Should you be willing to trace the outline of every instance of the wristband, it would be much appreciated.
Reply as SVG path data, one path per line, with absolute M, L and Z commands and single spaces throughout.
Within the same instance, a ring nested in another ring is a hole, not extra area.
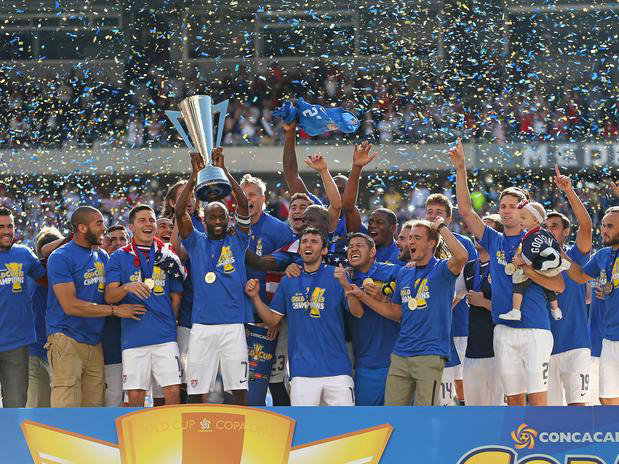
M 440 232 L 443 227 L 447 227 L 447 226 L 443 221 L 437 228 L 437 232 L 440 233 Z
M 248 227 L 251 225 L 251 219 L 249 215 L 247 216 L 242 216 L 236 215 L 235 220 L 236 218 L 236 223 L 241 226 Z

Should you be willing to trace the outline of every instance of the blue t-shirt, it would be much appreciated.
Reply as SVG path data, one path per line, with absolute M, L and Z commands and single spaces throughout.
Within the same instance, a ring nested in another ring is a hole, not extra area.
M 122 363 L 121 334 L 121 318 L 114 316 L 109 316 L 105 318 L 105 322 L 102 334 L 102 344 L 104 360 L 105 365 L 119 364 Z
M 245 255 L 250 237 L 237 226 L 233 235 L 226 234 L 224 238 L 219 240 L 212 239 L 194 229 L 188 238 L 181 240 L 192 259 L 192 270 L 191 274 L 194 293 L 192 312 L 192 323 L 207 324 L 228 324 L 253 322 L 253 310 L 251 302 L 244 291 L 247 280 L 247 273 L 245 263 Z M 205 280 L 207 273 L 215 273 L 215 281 L 209 284 Z
M 389 244 L 379 247 L 377 247 L 375 261 L 380 262 L 402 266 L 406 264 L 398 259 L 399 255 L 399 250 L 394 240 L 392 240 Z
M 350 329 L 355 363 L 355 367 L 372 368 L 384 368 L 390 366 L 390 355 L 400 330 L 400 324 L 380 315 L 364 304 L 364 315 L 360 318 L 355 317 L 348 312 L 347 317 Z M 373 279 L 375 284 L 380 288 L 387 284 L 394 282 L 400 267 L 394 264 L 374 263 L 367 273 L 353 270 L 352 282 L 361 288 L 365 279 L 369 278 Z
M 251 232 L 249 242 L 249 249 L 254 252 L 259 256 L 265 256 L 270 254 L 293 241 L 295 237 L 289 225 L 279 220 L 265 212 L 263 212 L 257 223 L 251 225 Z M 266 272 L 258 271 L 248 267 L 247 270 L 247 278 L 250 279 L 254 278 L 259 280 L 260 284 L 260 296 L 263 301 L 268 302 L 266 290 Z
M 33 319 L 31 293 L 28 287 L 35 282 L 28 281 L 27 277 L 36 280 L 45 275 L 45 270 L 30 248 L 22 245 L 13 244 L 8 250 L 0 252 L 0 352 L 16 349 L 30 344 L 35 341 L 35 331 Z
M 294 278 L 283 277 L 270 304 L 270 308 L 275 312 L 288 318 L 289 335 L 288 340 L 291 377 L 318 377 L 344 375 L 352 375 L 352 367 L 345 342 L 344 331 L 344 312 L 349 309 L 342 285 L 334 277 L 334 267 L 323 264 L 316 272 L 310 273 L 303 272 L 300 277 Z
M 192 317 L 193 295 L 193 287 L 191 273 L 191 263 L 189 258 L 184 264 L 187 271 L 187 276 L 183 283 L 183 294 L 178 316 L 178 326 L 191 329 L 192 325 Z
M 492 308 L 493 322 L 515 328 L 534 328 L 550 330 L 549 313 L 547 306 L 547 301 L 542 287 L 532 282 L 526 290 L 522 301 L 520 321 L 508 321 L 500 319 L 499 315 L 510 311 L 513 306 L 512 296 L 513 290 L 512 277 L 507 275 L 504 270 L 505 265 L 510 262 L 516 252 L 521 239 L 525 235 L 524 231 L 515 236 L 506 236 L 486 225 L 480 245 L 488 251 L 490 259 L 490 275 L 493 289 L 492 302 Z
M 30 280 L 28 288 L 31 294 L 32 304 L 32 309 L 34 320 L 35 338 L 35 342 L 29 345 L 29 355 L 38 357 L 47 362 L 47 351 L 44 347 L 47 341 L 45 320 L 47 305 L 47 298 L 48 288 L 36 284 L 34 281 Z
M 604 338 L 613 341 L 619 341 L 619 250 L 614 250 L 610 247 L 605 247 L 596 252 L 586 264 L 582 268 L 585 273 L 592 277 L 598 276 L 603 271 L 605 271 L 607 281 L 612 284 L 613 289 L 610 295 L 605 295 L 605 302 L 606 308 L 604 322 Z
M 194 228 L 200 232 L 205 233 L 205 228 L 203 220 L 195 214 L 192 214 L 191 217 L 192 223 Z
M 433 256 L 426 266 L 410 268 L 402 267 L 398 273 L 396 281 L 396 287 L 392 302 L 402 306 L 401 326 L 399 336 L 394 347 L 394 354 L 401 356 L 437 355 L 448 359 L 450 358 L 452 339 L 451 335 L 452 305 L 457 276 L 449 270 L 445 259 L 437 260 Z M 415 309 L 409 309 L 409 299 L 416 299 L 417 305 Z
M 469 305 L 467 299 L 463 297 L 458 303 L 453 310 L 452 335 L 454 337 L 464 337 L 468 336 Z M 459 234 L 455 233 L 453 234 L 468 252 L 468 257 L 467 261 L 471 262 L 471 261 L 475 262 L 478 256 L 477 252 L 472 242 L 469 238 Z
M 603 270 L 600 275 L 591 282 L 592 291 L 591 292 L 591 302 L 589 312 L 589 331 L 591 342 L 591 355 L 595 357 L 600 357 L 604 335 L 604 323 L 606 308 L 605 300 L 597 298 L 595 290 L 597 288 L 603 289 L 603 287 L 606 282 L 606 274 Z
M 120 303 L 125 304 L 143 304 L 147 312 L 140 316 L 140 321 L 124 317 L 121 321 L 121 350 L 176 341 L 176 318 L 174 314 L 171 299 L 171 293 L 179 293 L 183 292 L 182 277 L 176 277 L 154 263 L 155 246 L 153 243 L 148 262 L 144 258 L 144 275 L 142 275 L 140 266 L 135 266 L 135 256 L 123 249 L 115 251 L 110 257 L 106 270 L 106 284 L 117 283 L 121 285 L 133 282 L 138 282 L 151 277 L 155 285 L 148 298 L 142 299 L 131 293 L 127 294 Z
M 62 333 L 82 343 L 96 345 L 100 342 L 105 319 L 104 317 L 88 317 L 72 316 L 65 313 L 59 302 L 53 289 L 55 284 L 70 283 L 75 284 L 76 298 L 83 301 L 98 304 L 105 304 L 104 298 L 105 282 L 105 267 L 108 261 L 108 254 L 101 249 L 97 250 L 82 247 L 72 241 L 54 251 L 50 256 L 47 263 L 49 285 L 52 289 L 48 293 L 47 334 Z
M 568 277 L 567 271 L 563 271 L 563 275 L 565 283 L 565 289 L 563 293 L 558 294 L 558 304 L 562 311 L 563 315 L 562 319 L 558 321 L 550 317 L 550 324 L 554 342 L 552 354 L 556 354 L 579 348 L 589 348 L 591 344 L 587 320 L 586 293 L 586 285 L 577 283 Z M 582 253 L 575 244 L 568 249 L 566 253 L 569 258 L 580 266 L 582 266 L 589 260 L 589 253 L 585 254 Z

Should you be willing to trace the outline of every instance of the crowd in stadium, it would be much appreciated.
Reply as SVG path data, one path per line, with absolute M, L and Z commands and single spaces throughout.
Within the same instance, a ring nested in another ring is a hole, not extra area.
M 287 98 L 302 96 L 311 102 L 326 105 L 356 102 L 363 116 L 359 136 L 374 143 L 444 143 L 453 140 L 456 133 L 478 141 L 494 143 L 616 139 L 618 135 L 619 114 L 615 82 L 594 80 L 587 76 L 582 82 L 565 80 L 541 81 L 523 79 L 504 83 L 505 76 L 495 75 L 479 81 L 480 94 L 468 94 L 437 77 L 401 79 L 391 78 L 388 72 L 381 72 L 385 79 L 376 79 L 377 71 L 328 66 L 318 61 L 308 78 L 307 70 L 287 71 L 274 67 L 259 75 L 242 69 L 218 78 L 194 72 L 189 78 L 180 78 L 170 71 L 154 66 L 141 77 L 102 81 L 84 68 L 75 69 L 67 75 L 49 75 L 44 78 L 6 73 L 0 76 L 0 127 L 6 128 L 0 135 L 0 147 L 60 147 L 66 145 L 90 146 L 96 143 L 130 147 L 179 145 L 177 135 L 165 115 L 166 109 L 175 109 L 184 97 L 196 94 L 206 94 L 231 101 L 225 128 L 224 145 L 280 143 L 285 135 L 280 124 L 270 113 Z M 340 135 L 335 132 L 329 132 L 311 141 L 338 139 Z M 310 138 L 301 133 L 301 141 Z
M 464 153 L 460 140 L 446 154 L 456 173 L 439 187 L 419 183 L 410 199 L 391 189 L 366 206 L 367 220 L 357 204 L 363 169 L 381 155 L 367 142 L 354 146 L 353 163 L 346 175 L 331 176 L 327 159 L 313 154 L 304 162 L 319 175 L 326 200 L 313 195 L 299 175 L 295 146 L 299 135 L 294 123 L 284 126 L 283 180 L 290 195 L 286 202 L 287 215 L 282 221 L 264 211 L 270 193 L 262 180 L 248 173 L 238 180 L 227 171 L 223 148 L 213 150 L 213 165 L 222 169 L 231 187 L 231 199 L 200 204 L 193 193 L 205 159 L 193 152 L 189 177 L 168 186 L 163 198 L 128 189 L 129 197 L 104 199 L 90 206 L 76 191 L 63 192 L 67 205 L 76 205 L 54 220 L 69 236 L 50 226 L 37 231 L 33 249 L 14 242 L 15 236 L 23 236 L 23 218 L 44 201 L 31 199 L 30 211 L 9 200 L 0 210 L 0 295 L 3 307 L 16 308 L 0 321 L 0 380 L 4 407 L 142 406 L 149 391 L 156 405 L 212 401 L 218 384 L 227 394 L 225 402 L 265 405 L 268 388 L 274 405 L 564 405 L 619 404 L 619 206 L 619 187 L 614 181 L 588 192 L 558 169 L 547 185 L 527 191 L 517 184 L 483 194 L 486 202 L 469 189 Z M 602 245 L 593 245 L 593 228 L 600 231 Z

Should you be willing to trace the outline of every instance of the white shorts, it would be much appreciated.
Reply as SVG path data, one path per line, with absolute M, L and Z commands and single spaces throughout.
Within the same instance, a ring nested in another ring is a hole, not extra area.
M 599 392 L 600 398 L 619 398 L 619 341 L 612 341 L 605 338 L 602 343 L 602 348 L 599 360 Z
M 191 329 L 185 327 L 179 326 L 177 328 L 177 342 L 179 349 L 181 366 L 182 378 L 182 383 L 186 383 L 187 358 L 188 349 L 189 343 L 190 331 Z
M 241 390 L 248 390 L 248 352 L 244 324 L 229 324 L 207 325 L 194 323 L 190 332 L 187 359 L 187 394 L 203 394 L 214 391 L 218 369 L 220 369 L 223 382 L 224 391 Z
M 464 378 L 463 379 L 465 401 L 467 406 L 501 406 L 505 405 L 505 401 L 502 384 L 497 375 L 498 365 L 495 357 L 487 358 L 469 358 L 465 357 L 463 363 Z
M 180 384 L 181 377 L 179 353 L 177 342 L 167 342 L 162 344 L 150 345 L 122 350 L 123 370 L 123 390 L 148 390 L 151 385 L 151 375 L 155 379 L 157 383 L 163 387 Z
M 514 328 L 501 324 L 495 325 L 493 344 L 495 356 L 497 360 L 499 373 L 505 394 L 509 396 L 525 393 L 529 394 L 547 391 L 549 375 L 549 363 L 553 345 L 553 335 L 548 329 Z
M 551 356 L 550 361 L 548 392 L 548 406 L 562 406 L 573 403 L 585 403 L 589 402 L 590 370 L 591 356 L 589 348 L 579 348 L 556 354 Z
M 434 404 L 438 406 L 452 406 L 456 405 L 456 392 L 454 380 L 458 369 L 461 365 L 455 366 L 445 368 L 444 367 L 440 386 L 435 390 L 435 399 Z
M 601 405 L 599 397 L 599 384 L 600 386 L 599 377 L 599 357 L 591 356 L 590 372 L 589 393 L 589 401 L 588 406 L 597 406 Z
M 463 336 L 461 337 L 454 337 L 453 341 L 461 363 L 457 366 L 453 366 L 455 367 L 455 380 L 463 380 L 463 359 L 464 361 L 467 346 L 468 336 Z
M 105 380 L 105 407 L 121 407 L 123 404 L 123 386 L 122 363 L 116 364 L 108 364 L 104 366 Z
M 287 377 L 288 371 L 288 325 L 287 318 L 283 318 L 280 323 L 280 328 L 275 351 L 275 356 L 272 368 L 269 383 L 280 383 L 285 381 L 283 380 Z
M 290 394 L 291 406 L 318 406 L 322 405 L 331 406 L 354 406 L 354 385 L 352 377 L 345 375 L 321 377 L 293 377 L 291 380 L 291 389 Z

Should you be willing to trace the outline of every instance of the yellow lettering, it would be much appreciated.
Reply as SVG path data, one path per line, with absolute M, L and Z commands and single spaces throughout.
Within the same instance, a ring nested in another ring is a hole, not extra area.
M 469 452 L 458 461 L 458 464 L 514 464 L 517 457 L 516 452 L 508 448 L 499 446 L 490 446 L 486 447 L 478 448 Z

